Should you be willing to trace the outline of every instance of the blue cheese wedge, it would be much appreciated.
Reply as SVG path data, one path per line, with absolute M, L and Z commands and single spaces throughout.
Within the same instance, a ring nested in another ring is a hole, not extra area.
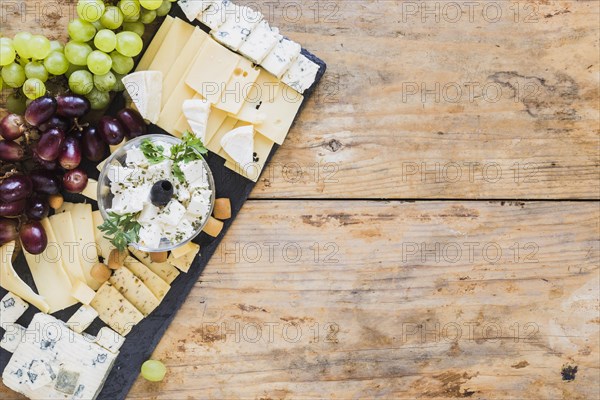
M 113 353 L 118 354 L 120 349 L 125 342 L 125 338 L 117 333 L 111 329 L 107 327 L 102 327 L 94 339 L 95 343 Z
M 300 54 L 301 50 L 301 46 L 297 43 L 285 38 L 284 38 L 279 42 L 277 43 L 273 49 L 262 62 L 261 66 L 269 72 L 279 78 L 287 71 Z
M 218 29 L 221 25 L 225 23 L 227 14 L 235 10 L 236 5 L 228 0 L 218 0 L 211 3 L 209 7 L 202 12 L 197 19 L 212 30 Z
M 98 316 L 98 314 L 93 308 L 88 305 L 84 305 L 79 308 L 71 318 L 67 321 L 67 325 L 74 331 L 78 333 L 83 333 L 93 322 Z
M 232 50 L 237 51 L 250 35 L 254 29 L 262 19 L 262 14 L 245 6 L 238 6 L 234 5 L 227 11 L 225 22 L 217 29 L 211 31 L 211 35 L 219 42 Z
M 11 389 L 24 395 L 33 400 L 78 399 L 95 399 L 100 392 L 116 359 L 117 355 L 101 347 L 77 333 L 72 332 L 66 324 L 50 315 L 40 313 L 35 315 L 24 335 L 24 339 L 16 349 L 2 375 L 4 384 Z
M 277 28 L 271 28 L 266 20 L 262 20 L 255 28 L 240 48 L 239 52 L 254 63 L 259 64 L 263 61 L 275 46 L 282 38 Z
M 305 55 L 300 54 L 299 56 L 282 78 L 282 82 L 286 84 L 301 94 L 311 86 L 315 82 L 316 76 L 319 70 L 319 66 L 310 60 Z
M 0 300 L 0 328 L 4 328 L 6 325 L 15 323 L 25 312 L 29 308 L 29 304 L 13 293 L 9 292 Z
M 3 325 L 3 329 L 6 331 L 4 335 L 0 341 L 0 348 L 4 349 L 10 353 L 14 353 L 19 345 L 24 340 L 24 336 L 26 329 L 20 325 L 12 323 Z
M 180 7 L 190 22 L 195 20 L 199 15 L 201 13 L 214 3 L 217 1 L 213 0 L 179 0 L 178 3 Z

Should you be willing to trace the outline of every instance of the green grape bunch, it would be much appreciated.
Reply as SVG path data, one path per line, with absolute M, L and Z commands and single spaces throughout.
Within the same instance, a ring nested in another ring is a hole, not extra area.
M 71 92 L 85 96 L 91 101 L 93 109 L 104 109 L 110 101 L 110 92 L 121 92 L 124 88 L 120 79 L 133 70 L 135 63 L 134 59 L 140 55 L 144 46 L 142 38 L 145 32 L 145 25 L 152 23 L 158 17 L 167 16 L 174 0 L 124 0 L 107 2 L 100 0 L 79 0 L 76 7 L 78 17 L 69 22 L 67 28 L 69 40 L 66 44 L 50 40 L 42 35 L 35 35 L 28 32 L 19 32 L 12 38 L 0 37 L 0 89 L 10 88 L 15 90 L 7 107 L 11 113 L 23 108 L 27 99 L 33 100 L 46 94 L 48 81 L 60 77 L 66 81 Z

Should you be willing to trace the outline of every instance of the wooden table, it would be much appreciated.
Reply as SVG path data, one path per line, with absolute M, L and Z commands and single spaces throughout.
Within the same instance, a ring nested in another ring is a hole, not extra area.
M 265 174 L 153 356 L 169 365 L 168 377 L 160 385 L 138 380 L 129 399 L 360 399 L 373 398 L 598 399 L 599 388 L 599 177 L 598 84 L 599 2 L 535 0 L 461 2 L 429 1 L 317 0 L 313 2 L 260 2 L 264 15 L 284 32 L 327 61 L 330 70 Z M 73 2 L 55 2 L 40 21 L 44 33 L 64 40 Z M 21 17 L 6 8 L 10 3 L 34 7 L 35 1 L 3 2 L 2 31 L 8 35 L 25 28 L 38 29 L 30 10 Z M 2 399 L 19 398 L 0 388 Z

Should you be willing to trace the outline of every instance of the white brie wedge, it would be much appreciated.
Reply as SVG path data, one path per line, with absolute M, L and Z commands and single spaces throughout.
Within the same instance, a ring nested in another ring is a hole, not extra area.
M 206 144 L 206 132 L 210 110 L 210 104 L 207 100 L 201 99 L 193 99 L 184 101 L 182 110 L 194 134 L 197 138 L 201 139 L 204 144 Z
M 122 78 L 122 81 L 133 102 L 143 118 L 154 124 L 158 121 L 161 109 L 163 74 L 159 71 L 143 71 L 130 74 Z
M 252 125 L 240 127 L 225 134 L 221 140 L 221 145 L 225 152 L 236 162 L 243 167 L 250 165 L 253 161 L 254 143 L 254 129 Z

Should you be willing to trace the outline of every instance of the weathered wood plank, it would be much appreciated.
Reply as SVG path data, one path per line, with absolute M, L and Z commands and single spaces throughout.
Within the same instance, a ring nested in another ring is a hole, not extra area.
M 250 2 L 259 7 L 274 25 L 328 62 L 329 73 L 254 192 L 254 197 L 435 198 L 599 198 L 598 149 L 598 29 L 599 3 L 594 1 L 497 1 L 469 2 L 367 1 L 328 0 L 315 2 Z M 2 29 L 6 36 L 23 29 L 39 30 L 54 38 L 66 39 L 66 21 L 74 15 L 73 1 L 41 3 L 29 0 L 2 3 Z
M 130 394 L 130 399 L 263 398 L 267 399 L 464 397 L 483 398 L 594 398 L 598 392 L 598 350 L 598 209 L 595 204 L 569 203 L 390 203 L 340 202 L 314 203 L 264 201 L 248 203 L 181 311 L 154 356 L 167 362 L 170 374 L 164 383 L 152 384 L 139 380 Z M 566 366 L 578 366 L 575 382 L 562 381 L 561 370 Z M 503 256 L 495 263 L 494 249 L 502 249 Z M 321 250 L 315 259 L 314 243 Z M 475 248 L 471 259 L 466 248 Z M 452 250 L 462 248 L 460 257 Z M 298 249 L 303 253 L 294 263 Z

